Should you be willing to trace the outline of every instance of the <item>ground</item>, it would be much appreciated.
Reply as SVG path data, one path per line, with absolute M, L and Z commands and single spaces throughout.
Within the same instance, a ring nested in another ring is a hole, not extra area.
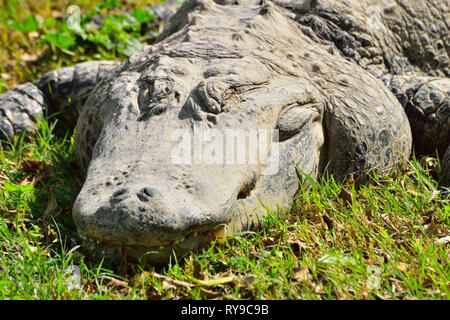
M 432 157 L 414 158 L 386 178 L 373 175 L 367 184 L 359 185 L 356 177 L 340 184 L 329 177 L 306 187 L 307 177 L 300 178 L 301 191 L 290 207 L 276 218 L 271 208 L 267 208 L 268 215 L 257 230 L 240 234 L 230 238 L 214 240 L 209 246 L 191 254 L 173 259 L 165 267 L 149 267 L 122 259 L 120 263 L 89 255 L 84 249 L 71 218 L 72 205 L 82 185 L 84 174 L 75 164 L 73 150 L 74 133 L 54 123 L 54 116 L 39 123 L 36 136 L 28 138 L 19 137 L 11 144 L 3 143 L 0 151 L 0 299 L 267 299 L 450 299 L 449 243 L 450 239 L 450 190 L 439 183 L 442 177 L 439 159 Z M 18 0 L 0 2 L 0 93 L 18 84 L 32 80 L 51 69 L 93 59 L 122 59 L 145 43 L 148 33 L 156 33 L 161 27 L 150 17 L 135 10 L 135 21 L 129 21 L 118 14 L 117 1 L 77 1 Z M 82 15 L 110 13 L 108 20 L 96 34 L 82 19 L 82 28 L 89 34 L 95 34 L 97 40 L 81 37 L 65 29 L 62 17 L 70 3 L 78 5 Z M 131 11 L 152 1 L 121 1 L 120 8 Z

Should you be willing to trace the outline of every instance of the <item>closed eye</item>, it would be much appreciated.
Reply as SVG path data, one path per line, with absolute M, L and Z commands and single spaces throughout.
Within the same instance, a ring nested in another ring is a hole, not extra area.
M 278 120 L 276 128 L 279 130 L 279 142 L 283 142 L 290 139 L 299 133 L 306 128 L 312 123 L 321 119 L 321 111 L 322 103 L 312 103 L 301 105 L 295 103 L 285 108 Z

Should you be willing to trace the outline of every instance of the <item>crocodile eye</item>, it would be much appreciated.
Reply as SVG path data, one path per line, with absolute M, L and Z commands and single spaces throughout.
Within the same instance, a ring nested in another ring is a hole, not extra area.
M 293 105 L 287 106 L 280 116 L 277 123 L 276 129 L 280 130 L 279 131 L 279 142 L 282 142 L 288 140 L 294 136 L 299 133 L 313 122 L 319 120 L 321 117 L 322 103 L 311 103 L 303 105 L 297 103 Z
M 223 112 L 224 101 L 229 93 L 230 85 L 231 84 L 215 79 L 202 80 L 193 91 L 191 95 L 192 101 L 198 105 L 196 106 L 192 106 L 192 109 L 197 110 L 201 109 L 202 110 L 209 113 L 216 114 Z
M 216 115 L 225 112 L 242 100 L 242 94 L 254 90 L 267 82 L 268 81 L 263 81 L 243 83 L 238 83 L 232 78 L 210 78 L 200 81 L 197 86 L 192 91 L 189 96 L 185 105 L 185 110 L 195 118 L 202 119 L 201 113 L 207 113 L 211 115 Z
M 160 104 L 156 106 L 152 109 L 152 112 L 151 110 L 152 115 L 158 116 L 165 112 L 165 111 L 167 107 L 165 104 Z
M 213 114 L 217 114 L 221 112 L 221 96 L 219 92 L 214 88 L 214 83 L 203 81 L 196 87 L 196 92 L 202 104 L 202 109 Z

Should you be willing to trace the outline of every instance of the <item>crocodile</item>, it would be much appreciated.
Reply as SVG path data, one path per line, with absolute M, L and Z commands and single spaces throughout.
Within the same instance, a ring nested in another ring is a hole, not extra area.
M 411 156 L 413 147 L 416 153 L 445 155 L 442 159 L 448 181 L 450 168 L 449 45 L 448 25 L 450 6 L 447 0 L 361 0 L 338 1 L 332 0 L 186 0 L 167 21 L 155 44 L 147 47 L 123 62 L 101 61 L 87 62 L 49 72 L 34 82 L 21 85 L 0 96 L 0 127 L 4 137 L 10 139 L 24 131 L 32 132 L 36 118 L 47 112 L 59 112 L 76 123 L 75 152 L 78 163 L 87 172 L 84 184 L 73 206 L 73 219 L 86 246 L 100 247 L 103 255 L 118 253 L 135 257 L 145 254 L 148 263 L 165 263 L 174 252 L 188 252 L 208 244 L 211 239 L 254 228 L 269 210 L 278 211 L 288 207 L 299 190 L 299 172 L 315 179 L 326 172 L 341 180 L 351 176 L 366 177 L 372 170 L 385 175 Z M 267 147 L 257 161 L 228 161 L 222 148 L 213 149 L 218 161 L 205 161 L 191 150 L 195 137 L 205 137 L 206 132 L 216 132 L 220 144 L 229 132 L 237 133 L 232 139 L 244 136 L 244 150 L 254 149 L 256 145 L 250 134 L 256 132 Z M 188 146 L 184 154 L 189 161 L 176 161 L 174 154 L 182 144 Z M 277 170 L 267 170 L 274 163 Z

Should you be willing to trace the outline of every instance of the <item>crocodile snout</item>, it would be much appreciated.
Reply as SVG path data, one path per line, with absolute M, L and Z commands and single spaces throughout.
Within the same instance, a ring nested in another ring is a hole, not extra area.
M 142 254 L 146 251 L 158 252 L 155 256 L 160 260 L 164 260 L 176 246 L 186 250 L 191 250 L 200 246 L 215 232 L 217 227 L 228 222 L 230 216 L 225 214 L 230 207 L 227 202 L 219 199 L 217 203 L 209 202 L 200 202 L 195 200 L 199 193 L 198 186 L 194 186 L 184 183 L 166 181 L 138 184 L 122 182 L 119 186 L 110 184 L 108 191 L 105 195 L 99 195 L 94 191 L 105 185 L 97 179 L 89 179 L 93 184 L 86 184 L 75 202 L 73 216 L 81 235 L 98 241 L 103 246 L 120 248 L 124 247 Z

